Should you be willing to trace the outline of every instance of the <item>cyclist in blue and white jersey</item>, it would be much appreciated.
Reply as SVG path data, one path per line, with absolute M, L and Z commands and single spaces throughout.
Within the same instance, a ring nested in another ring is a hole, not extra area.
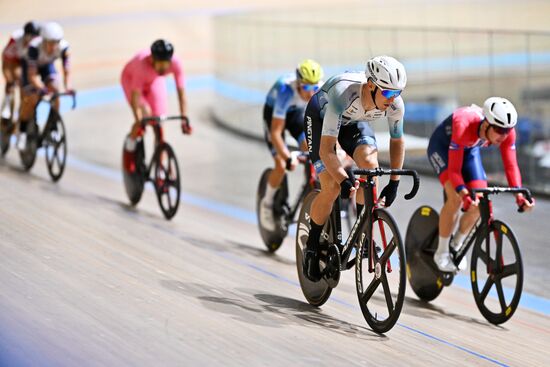
M 273 202 L 275 194 L 282 183 L 286 170 L 293 170 L 297 164 L 296 157 L 290 154 L 284 138 L 284 133 L 287 129 L 303 151 L 307 151 L 303 123 L 305 107 L 312 96 L 319 89 L 323 73 L 321 66 L 315 61 L 308 59 L 300 63 L 296 69 L 296 73 L 283 76 L 277 80 L 268 93 L 263 111 L 264 129 L 265 140 L 273 157 L 275 165 L 268 179 L 268 184 L 260 206 L 260 220 L 263 227 L 268 230 L 272 231 L 276 228 L 273 213 Z
M 403 65 L 392 57 L 380 56 L 367 61 L 366 72 L 347 73 L 336 75 L 326 81 L 323 86 L 311 99 L 306 109 L 305 118 L 305 126 L 310 157 L 318 174 L 322 189 L 313 202 L 311 207 L 310 230 L 304 256 L 304 274 L 312 281 L 320 280 L 318 245 L 322 229 L 332 209 L 333 204 L 340 193 L 343 198 L 348 198 L 356 190 L 354 178 L 348 175 L 337 156 L 336 147 L 338 142 L 347 154 L 353 158 L 359 168 L 368 169 L 378 168 L 378 153 L 375 135 L 370 123 L 380 119 L 387 119 L 390 135 L 390 164 L 393 169 L 402 169 L 405 152 L 404 148 L 403 127 L 404 104 L 400 95 L 406 85 L 407 77 Z M 400 176 L 392 176 L 380 195 L 380 200 L 387 208 L 395 199 Z M 358 214 L 362 210 L 364 203 L 364 195 L 357 195 Z
M 63 75 L 63 84 L 66 91 L 70 90 L 70 83 L 69 72 L 70 68 L 69 45 L 67 41 L 63 38 L 64 34 L 62 27 L 57 22 L 49 22 L 41 26 L 40 36 L 31 41 L 27 53 L 21 62 L 22 70 L 21 80 L 22 100 L 19 121 L 19 130 L 20 132 L 17 145 L 19 149 L 25 149 L 26 143 L 26 125 L 32 116 L 39 97 L 36 92 L 41 90 L 50 93 L 59 92 L 58 77 L 54 62 L 58 59 L 62 59 Z M 59 108 L 59 100 L 55 100 L 54 108 Z

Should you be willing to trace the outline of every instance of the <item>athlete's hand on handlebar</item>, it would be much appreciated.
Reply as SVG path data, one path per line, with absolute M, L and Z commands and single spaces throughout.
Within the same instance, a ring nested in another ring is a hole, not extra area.
M 518 207 L 518 211 L 521 212 L 528 212 L 532 210 L 534 208 L 535 204 L 535 200 L 532 196 L 530 201 L 522 194 L 520 193 L 516 195 L 516 203 Z
M 352 173 L 351 176 L 349 176 L 342 181 L 340 182 L 341 194 L 341 198 L 346 199 L 350 198 L 356 192 L 358 185 L 358 181 L 356 181 Z
M 187 116 L 183 116 L 182 118 L 182 122 L 181 126 L 182 130 L 182 133 L 187 135 L 191 135 L 193 131 L 192 127 Z
M 290 156 L 289 157 L 285 162 L 285 169 L 288 171 L 293 171 L 299 163 L 299 158 L 302 153 L 301 151 L 292 151 L 294 152 L 290 152 Z
M 462 209 L 460 209 L 464 212 L 468 211 L 471 206 L 478 206 L 479 202 L 479 200 L 476 195 L 472 199 L 472 195 L 467 189 L 463 189 L 460 193 L 461 198 L 462 202 Z
M 380 203 L 385 207 L 389 207 L 394 201 L 397 195 L 397 192 L 399 184 L 399 180 L 392 180 L 390 179 L 388 183 L 384 188 L 381 193 L 379 199 L 379 203 Z

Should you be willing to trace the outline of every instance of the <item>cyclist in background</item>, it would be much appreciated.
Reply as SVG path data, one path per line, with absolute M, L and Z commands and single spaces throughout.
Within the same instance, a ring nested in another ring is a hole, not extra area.
M 23 29 L 16 30 L 12 35 L 8 43 L 3 50 L 2 55 L 2 71 L 5 82 L 5 95 L 0 109 L 2 118 L 9 121 L 13 118 L 13 114 L 15 106 L 15 88 L 20 79 L 21 69 L 21 61 L 25 56 L 30 43 L 33 39 L 39 35 L 39 27 L 35 22 L 29 21 L 24 25 Z
M 265 194 L 260 205 L 260 219 L 264 228 L 270 231 L 275 229 L 273 206 L 274 197 L 284 178 L 285 170 L 293 170 L 297 164 L 296 156 L 291 155 L 285 141 L 285 129 L 289 132 L 297 142 L 302 151 L 307 151 L 303 123 L 305 107 L 307 103 L 319 88 L 323 74 L 321 66 L 315 61 L 308 59 L 299 64 L 294 74 L 290 74 L 280 77 L 269 91 L 263 108 L 264 134 L 265 140 L 274 160 L 274 167 L 269 176 Z
M 131 172 L 135 167 L 135 159 L 136 139 L 142 134 L 140 121 L 145 117 L 166 115 L 168 98 L 165 75 L 170 74 L 174 75 L 178 97 L 180 113 L 184 118 L 181 126 L 183 134 L 192 134 L 192 129 L 187 114 L 187 105 L 184 86 L 184 75 L 180 60 L 173 56 L 174 48 L 171 43 L 162 39 L 154 41 L 150 48 L 139 52 L 124 66 L 121 76 L 121 84 L 133 114 L 134 122 L 129 137 L 125 143 L 123 168 Z
M 380 56 L 367 61 L 366 72 L 346 73 L 332 76 L 311 99 L 306 110 L 305 121 L 310 157 L 313 162 L 321 184 L 321 190 L 312 203 L 311 209 L 310 230 L 304 256 L 304 273 L 312 282 L 320 279 L 318 246 L 322 229 L 332 209 L 332 205 L 340 193 L 343 198 L 349 198 L 355 191 L 355 179 L 347 173 L 337 155 L 336 148 L 337 143 L 353 158 L 359 168 L 370 169 L 379 167 L 375 134 L 369 123 L 382 118 L 387 118 L 390 134 L 390 160 L 392 169 L 402 169 L 405 152 L 404 148 L 403 127 L 404 104 L 400 95 L 406 86 L 407 78 L 403 65 L 394 58 L 387 56 Z M 380 195 L 380 202 L 389 207 L 395 199 L 400 177 L 393 175 Z M 357 212 L 360 213 L 364 205 L 364 196 L 357 195 Z
M 26 145 L 26 126 L 33 114 L 40 97 L 38 91 L 46 93 L 55 93 L 60 91 L 57 71 L 54 64 L 57 59 L 62 59 L 63 77 L 63 84 L 66 91 L 70 91 L 70 65 L 69 44 L 64 38 L 63 28 L 57 22 L 49 22 L 40 27 L 40 36 L 31 41 L 26 55 L 21 61 L 22 71 L 21 83 L 22 93 L 22 100 L 19 121 L 19 136 L 17 145 L 19 149 L 25 149 Z M 55 100 L 54 106 L 57 110 L 59 107 L 59 100 Z
M 516 156 L 516 133 L 514 127 L 517 123 L 517 113 L 511 102 L 504 98 L 490 97 L 484 103 L 483 109 L 475 105 L 459 108 L 436 128 L 430 139 L 428 149 L 428 158 L 444 189 L 446 200 L 440 213 L 439 222 L 439 239 L 438 246 L 433 259 L 441 271 L 451 272 L 456 270 L 450 255 L 449 245 L 456 251 L 460 248 L 466 236 L 479 217 L 478 198 L 472 199 L 469 189 L 487 187 L 487 180 L 480 156 L 480 148 L 492 145 L 499 146 L 508 183 L 512 187 L 522 187 L 522 182 Z M 516 204 L 527 212 L 536 204 L 528 202 L 522 194 L 516 194 Z M 451 240 L 451 234 L 456 224 L 461 203 L 465 212 L 460 219 L 459 225 Z

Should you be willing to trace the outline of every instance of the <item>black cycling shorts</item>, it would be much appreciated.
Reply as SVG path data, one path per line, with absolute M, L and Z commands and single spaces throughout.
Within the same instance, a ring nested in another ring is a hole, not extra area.
M 285 128 L 282 134 L 283 142 L 285 138 L 285 130 L 288 130 L 292 137 L 297 141 L 299 146 L 305 141 L 305 137 L 303 121 L 304 112 L 303 108 L 291 108 L 287 113 L 285 119 Z M 263 113 L 264 127 L 264 138 L 273 156 L 277 154 L 271 140 L 271 124 L 273 113 L 273 108 L 264 103 Z

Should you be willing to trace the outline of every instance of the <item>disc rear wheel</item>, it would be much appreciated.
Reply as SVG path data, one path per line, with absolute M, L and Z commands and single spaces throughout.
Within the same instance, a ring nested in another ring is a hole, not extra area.
M 310 229 L 310 215 L 309 215 L 312 202 L 319 192 L 318 190 L 310 192 L 304 199 L 297 224 L 296 243 L 296 263 L 299 281 L 303 293 L 309 304 L 316 306 L 321 306 L 328 300 L 332 292 L 332 288 L 326 281 L 322 280 L 315 282 L 310 281 L 303 273 L 303 257 Z

